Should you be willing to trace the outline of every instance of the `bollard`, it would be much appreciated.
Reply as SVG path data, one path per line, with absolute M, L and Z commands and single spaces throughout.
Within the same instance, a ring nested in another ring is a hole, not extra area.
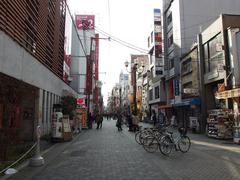
M 40 154 L 40 140 L 41 132 L 40 125 L 38 125 L 36 130 L 37 134 L 37 138 L 36 151 L 34 157 L 31 158 L 29 164 L 29 166 L 38 167 L 38 166 L 42 166 L 44 164 L 44 160 L 42 156 Z

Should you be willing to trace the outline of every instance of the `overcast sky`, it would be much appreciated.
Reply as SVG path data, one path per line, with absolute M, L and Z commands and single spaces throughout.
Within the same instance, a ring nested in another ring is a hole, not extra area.
M 135 45 L 144 49 L 147 49 L 147 38 L 151 32 L 151 28 L 153 23 L 153 8 L 161 8 L 161 0 L 68 0 L 69 5 L 72 13 L 79 14 L 91 14 L 95 15 L 95 22 L 96 28 L 122 40 Z M 130 60 L 130 54 L 142 54 L 141 52 L 128 48 L 113 41 L 100 40 L 100 47 L 99 72 L 106 72 L 106 74 L 100 74 L 100 79 L 103 83 L 102 92 L 104 96 L 104 101 L 106 105 L 107 97 L 112 88 L 119 80 L 119 75 L 121 71 L 125 71 L 124 63 L 126 60 Z M 106 37 L 101 33 L 97 31 L 95 33 L 99 33 L 101 37 Z

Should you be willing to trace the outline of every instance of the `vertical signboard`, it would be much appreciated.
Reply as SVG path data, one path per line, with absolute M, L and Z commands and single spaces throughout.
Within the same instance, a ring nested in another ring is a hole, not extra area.
M 95 79 L 96 81 L 99 80 L 99 34 L 95 34 L 95 47 L 96 45 L 95 50 Z
M 161 13 L 160 9 L 154 9 L 154 25 L 155 47 L 155 62 L 156 75 L 163 75 L 164 65 L 163 60 L 162 43 L 162 26 L 161 17 Z
M 174 94 L 175 96 L 179 96 L 180 94 L 179 84 L 179 80 L 174 80 Z
M 95 25 L 95 16 L 93 15 L 76 15 L 76 25 L 77 29 L 81 30 L 85 29 L 83 30 L 93 30 Z
M 92 73 L 93 75 L 92 68 L 92 59 L 90 58 L 94 57 L 92 55 L 92 52 L 90 56 L 87 56 L 87 60 L 86 75 L 86 93 L 87 95 L 92 94 Z

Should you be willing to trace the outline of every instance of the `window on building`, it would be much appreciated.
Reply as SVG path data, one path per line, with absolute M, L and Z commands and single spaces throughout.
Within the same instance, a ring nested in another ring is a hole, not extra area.
M 208 43 L 204 44 L 204 71 L 205 73 L 209 72 L 209 55 L 208 48 L 209 50 L 208 45 Z
M 189 58 L 185 61 L 182 63 L 181 73 L 184 75 L 185 74 L 186 74 L 190 72 L 192 72 L 192 64 L 191 57 Z
M 171 35 L 168 39 L 168 47 L 171 47 L 173 44 L 173 35 Z
M 151 43 L 153 43 L 153 32 L 151 32 Z
M 168 15 L 167 20 L 167 25 L 171 24 L 172 22 L 172 12 Z
M 169 69 L 172 69 L 174 66 L 174 58 L 171 58 L 169 61 Z
M 218 66 L 218 64 L 224 64 L 224 59 L 222 47 L 223 42 L 222 41 L 222 34 L 218 34 L 213 38 L 203 45 L 204 51 L 204 72 L 207 73 L 212 71 L 217 70 Z
M 150 101 L 153 100 L 153 89 L 149 90 L 149 99 Z
M 149 48 L 151 43 L 150 42 L 150 37 L 148 37 L 148 48 Z
M 160 94 L 159 90 L 159 86 L 158 86 L 156 87 L 155 88 L 155 99 L 157 99 L 161 96 L 159 96 Z
M 154 74 L 153 75 L 154 71 L 154 67 L 152 67 L 151 70 L 151 78 L 152 78 Z

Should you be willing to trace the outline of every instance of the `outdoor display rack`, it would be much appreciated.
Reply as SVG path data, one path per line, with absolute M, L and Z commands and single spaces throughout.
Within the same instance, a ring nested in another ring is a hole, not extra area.
M 220 139 L 232 139 L 233 137 L 233 126 L 234 118 L 232 111 L 228 109 L 214 109 L 209 111 L 208 111 L 207 126 L 207 135 L 210 137 L 212 137 Z

